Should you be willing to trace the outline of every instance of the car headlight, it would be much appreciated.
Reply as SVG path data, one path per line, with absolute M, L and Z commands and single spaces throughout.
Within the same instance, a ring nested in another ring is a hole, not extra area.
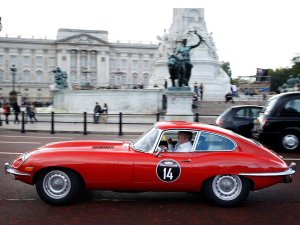
M 23 153 L 21 157 L 22 161 L 23 162 L 27 160 L 30 156 L 30 153 Z
M 29 158 L 31 154 L 29 153 L 23 153 L 21 156 L 16 159 L 13 163 L 13 167 L 17 168 L 22 164 Z

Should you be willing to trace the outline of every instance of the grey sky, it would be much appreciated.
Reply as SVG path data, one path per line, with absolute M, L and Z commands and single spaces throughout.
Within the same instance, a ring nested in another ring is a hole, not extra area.
M 59 28 L 89 29 L 109 31 L 109 40 L 126 40 L 157 41 L 156 37 L 163 34 L 163 30 L 171 26 L 173 8 L 204 8 L 206 24 L 209 32 L 213 32 L 213 38 L 216 44 L 220 61 L 230 61 L 233 76 L 246 76 L 256 74 L 256 68 L 271 68 L 288 67 L 292 58 L 300 52 L 300 31 L 298 27 L 300 19 L 300 0 L 274 0 L 270 1 L 264 0 L 175 0 L 170 1 L 112 0 L 108 1 L 96 0 L 75 1 L 61 0 L 42 1 L 38 0 L 10 0 L 1 2 L 0 11 L 3 28 L 0 35 L 33 35 L 37 37 L 46 36 L 55 38 Z

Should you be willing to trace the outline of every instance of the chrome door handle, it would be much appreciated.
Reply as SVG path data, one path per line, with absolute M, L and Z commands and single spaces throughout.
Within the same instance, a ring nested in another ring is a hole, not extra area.
M 180 162 L 191 162 L 193 160 L 190 159 L 186 159 L 188 160 L 183 160 Z

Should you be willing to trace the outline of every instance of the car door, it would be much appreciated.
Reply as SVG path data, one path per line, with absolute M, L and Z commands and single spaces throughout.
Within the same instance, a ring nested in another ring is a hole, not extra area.
M 239 134 L 243 135 L 247 137 L 251 137 L 251 131 L 253 128 L 253 122 L 256 117 L 261 109 L 256 107 L 245 107 L 236 111 L 233 116 L 234 125 Z
M 146 153 L 139 154 L 135 154 L 133 162 L 133 183 L 134 189 L 138 190 L 157 191 L 189 191 L 189 184 L 191 181 L 191 177 L 190 177 L 192 165 L 192 152 L 162 152 L 158 155 Z

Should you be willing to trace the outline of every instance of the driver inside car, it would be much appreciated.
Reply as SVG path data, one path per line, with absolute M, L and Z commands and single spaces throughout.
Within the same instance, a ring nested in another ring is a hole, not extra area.
M 172 143 L 173 142 L 171 137 L 167 139 L 168 147 L 161 145 L 160 148 L 165 151 L 172 152 L 191 152 L 192 148 L 192 142 L 191 142 L 193 135 L 193 133 L 188 131 L 179 131 L 177 134 L 178 138 L 178 142 L 176 143 L 174 147 Z

